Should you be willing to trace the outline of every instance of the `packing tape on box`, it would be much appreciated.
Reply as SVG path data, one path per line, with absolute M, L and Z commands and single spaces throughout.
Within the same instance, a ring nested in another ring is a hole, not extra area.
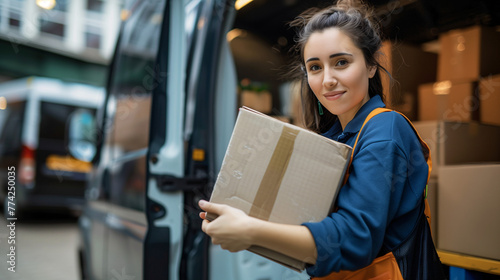
M 249 216 L 255 217 L 264 220 L 268 220 L 272 211 L 274 204 L 276 200 L 281 183 L 287 169 L 293 150 L 295 140 L 299 132 L 299 130 L 290 127 L 284 126 L 282 132 L 273 153 L 260 185 L 249 213 Z

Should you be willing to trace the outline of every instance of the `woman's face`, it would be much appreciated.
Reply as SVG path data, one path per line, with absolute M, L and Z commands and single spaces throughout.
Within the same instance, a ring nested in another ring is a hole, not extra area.
M 356 47 L 350 38 L 337 28 L 333 27 L 322 31 L 312 33 L 304 48 L 304 58 L 308 81 L 309 86 L 323 106 L 334 115 L 337 115 L 343 128 L 349 121 L 353 119 L 356 113 L 369 99 L 368 87 L 370 78 L 374 76 L 376 70 L 375 66 L 367 67 L 361 48 Z

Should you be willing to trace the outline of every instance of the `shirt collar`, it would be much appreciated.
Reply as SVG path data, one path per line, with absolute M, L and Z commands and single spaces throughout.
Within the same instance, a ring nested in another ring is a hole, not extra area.
M 377 95 L 370 98 L 360 109 L 356 114 L 354 118 L 348 123 L 343 131 L 339 119 L 334 124 L 328 131 L 323 134 L 323 136 L 331 138 L 341 133 L 346 134 L 351 133 L 353 134 L 359 132 L 364 121 L 370 112 L 377 108 L 386 107 L 379 95 Z

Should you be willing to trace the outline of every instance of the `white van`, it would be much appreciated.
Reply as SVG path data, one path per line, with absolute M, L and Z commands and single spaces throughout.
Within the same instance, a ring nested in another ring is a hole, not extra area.
M 309 279 L 304 275 L 247 251 L 232 254 L 212 244 L 206 234 L 202 232 L 197 201 L 201 198 L 208 199 L 223 159 L 234 126 L 238 104 L 238 74 L 229 43 L 227 33 L 232 29 L 235 12 L 233 0 L 135 0 L 128 12 L 128 17 L 122 24 L 110 69 L 103 114 L 98 114 L 96 151 L 86 193 L 87 202 L 79 219 L 80 233 L 79 253 L 82 279 L 109 279 L 257 280 Z M 261 66 L 268 67 L 265 61 Z
M 17 216 L 26 210 L 42 209 L 49 210 L 56 210 L 60 208 L 75 210 L 81 209 L 83 204 L 86 177 L 91 168 L 91 163 L 84 160 L 94 153 L 95 147 L 90 142 L 80 143 L 73 149 L 80 159 L 71 156 L 68 151 L 69 137 L 80 137 L 81 131 L 69 131 L 70 123 L 76 121 L 87 122 L 87 134 L 92 138 L 94 133 L 92 120 L 97 110 L 104 103 L 104 88 L 81 84 L 64 82 L 54 79 L 38 77 L 28 77 L 0 84 L 0 170 L 5 171 L 0 173 L 0 195 L 1 201 L 6 202 L 9 197 L 11 202 L 15 200 L 15 206 L 11 205 Z M 8 168 L 15 168 L 16 185 L 15 192 L 7 195 L 6 178 Z M 6 208 L 8 203 L 3 203 Z

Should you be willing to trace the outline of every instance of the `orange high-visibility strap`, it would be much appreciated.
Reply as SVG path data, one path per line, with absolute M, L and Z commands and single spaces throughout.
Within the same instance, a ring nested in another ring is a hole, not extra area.
M 344 184 L 346 183 L 349 176 L 350 166 L 352 163 L 353 158 L 355 149 L 363 128 L 370 119 L 379 114 L 385 112 L 389 112 L 393 111 L 398 113 L 402 115 L 408 122 L 416 134 L 423 148 L 425 158 L 427 162 L 429 168 L 427 181 L 429 181 L 432 168 L 431 154 L 430 150 L 428 146 L 422 139 L 410 120 L 403 114 L 399 112 L 386 108 L 377 108 L 370 112 L 370 113 L 366 118 L 359 131 L 352 149 L 351 157 L 344 180 Z

